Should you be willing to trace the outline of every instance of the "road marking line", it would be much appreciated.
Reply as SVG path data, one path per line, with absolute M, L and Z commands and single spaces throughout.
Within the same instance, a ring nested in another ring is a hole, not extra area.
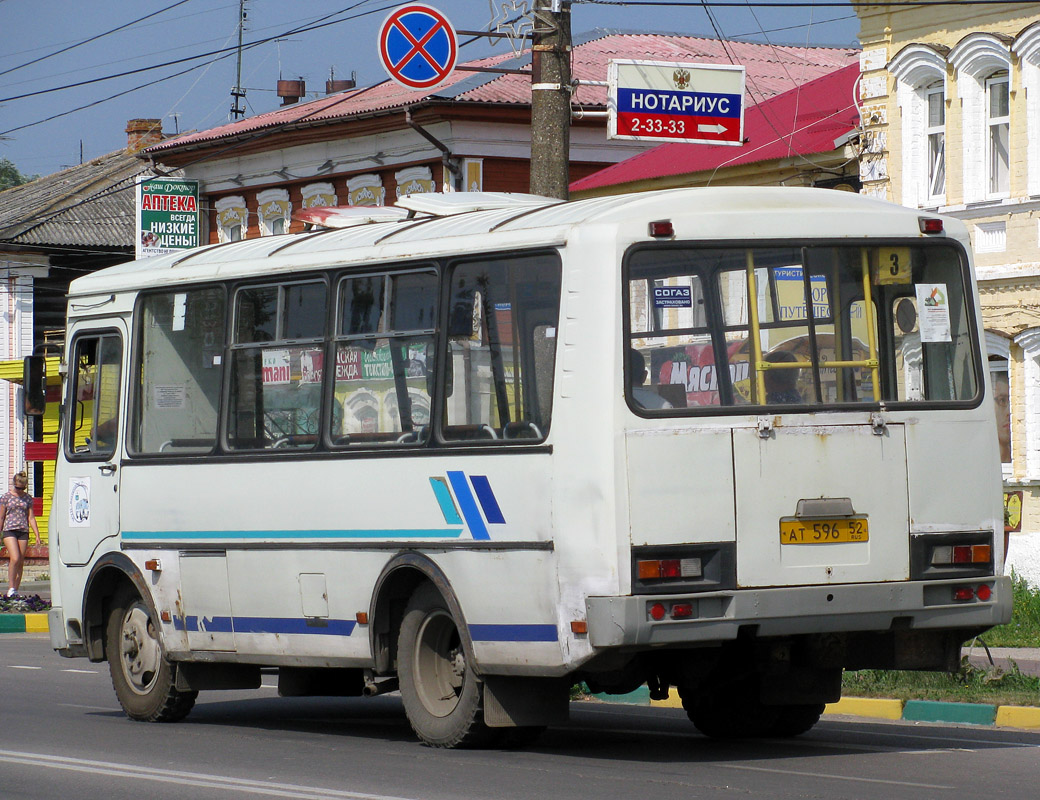
M 85 674 L 98 674 L 98 670 L 74 669 L 63 669 L 62 672 L 70 673 Z
M 38 666 L 14 665 L 7 665 L 12 669 L 35 670 L 42 670 L 42 667 Z
M 218 775 L 170 770 L 127 764 L 54 756 L 45 754 L 4 750 L 0 750 L 0 762 L 4 762 L 59 770 L 119 777 L 138 781 L 142 780 L 191 786 L 222 789 L 256 795 L 265 795 L 289 798 L 296 800 L 418 800 L 411 798 L 346 791 L 319 787 L 309 787 L 265 781 L 232 778 Z
M 847 781 L 921 788 L 952 790 L 958 788 L 954 786 L 907 782 L 908 781 L 879 779 L 805 771 L 789 770 L 770 768 L 728 764 L 716 764 L 712 766 L 729 769 L 785 775 L 791 775 Z
M 58 706 L 63 707 L 110 712 L 116 712 L 121 711 L 121 709 L 112 707 L 103 707 L 87 705 L 64 703 L 59 703 Z

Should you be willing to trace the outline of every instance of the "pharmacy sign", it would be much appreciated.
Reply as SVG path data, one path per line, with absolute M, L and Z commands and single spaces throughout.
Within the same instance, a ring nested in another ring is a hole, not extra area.
M 175 178 L 155 178 L 140 181 L 137 186 L 136 241 L 136 257 L 141 258 L 159 255 L 196 247 L 200 244 L 199 238 L 200 224 L 198 181 Z

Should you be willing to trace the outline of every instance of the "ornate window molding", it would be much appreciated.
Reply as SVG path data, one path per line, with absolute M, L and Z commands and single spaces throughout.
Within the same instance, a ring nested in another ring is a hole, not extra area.
M 888 64 L 888 70 L 896 82 L 896 100 L 902 111 L 902 204 L 911 207 L 944 205 L 946 196 L 945 177 L 945 101 L 947 97 L 947 65 L 944 51 L 928 45 L 914 43 L 902 48 Z
M 1040 327 L 1024 331 L 1015 337 L 1014 342 L 1023 350 L 1023 386 L 1025 427 L 1026 477 L 1032 480 L 1040 478 Z M 989 343 L 989 336 L 987 332 L 987 346 Z
M 990 138 L 987 80 L 1002 72 L 1008 72 L 1008 89 L 1012 89 L 1011 78 L 1011 56 L 1008 37 L 985 33 L 972 33 L 962 39 L 949 53 L 948 60 L 957 72 L 958 91 L 962 100 L 962 155 L 964 167 L 964 201 L 970 203 L 1007 196 L 1005 191 L 990 191 Z M 978 154 L 988 154 L 983 159 Z
M 1013 416 L 1010 411 L 1010 397 L 1014 396 L 1011 371 L 1010 340 L 999 334 L 985 330 L 985 335 L 991 390 L 995 396 L 999 389 L 998 384 L 1003 382 L 1007 388 L 1003 390 L 1006 407 L 1006 417 L 1001 418 L 1002 410 L 996 410 L 998 416 L 995 421 L 998 427 L 1005 418 L 1008 426 L 1005 443 L 1001 445 L 1001 454 L 1002 472 L 1005 479 L 1013 475 L 1013 459 L 1015 448 L 1015 430 Z
M 217 200 L 215 204 L 218 235 L 218 242 L 224 242 L 236 241 L 246 238 L 248 213 L 244 196 L 226 196 Z
M 1040 195 L 1040 21 L 1029 26 L 1018 35 L 1011 49 L 1019 57 L 1020 63 L 1022 84 L 1026 91 L 1027 173 L 1027 190 L 1030 195 Z
M 382 180 L 380 176 L 375 174 L 364 174 L 351 177 L 347 182 L 348 194 L 348 205 L 353 206 L 381 206 L 385 204 L 385 189 L 382 185 Z
M 315 207 L 330 207 L 338 205 L 338 198 L 333 184 L 326 182 L 321 182 L 303 186 L 301 190 L 302 200 L 301 204 L 303 209 Z
M 394 177 L 397 184 L 396 191 L 397 199 L 407 194 L 426 193 L 431 193 L 435 191 L 436 187 L 430 167 L 426 166 L 416 166 L 403 169 L 396 172 Z
M 289 229 L 292 207 L 287 189 L 272 188 L 261 192 L 257 195 L 259 224 L 262 236 L 275 235 L 287 233 Z

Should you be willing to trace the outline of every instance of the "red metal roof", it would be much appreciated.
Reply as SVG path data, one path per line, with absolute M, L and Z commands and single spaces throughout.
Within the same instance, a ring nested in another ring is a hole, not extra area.
M 859 115 L 854 96 L 855 85 L 859 74 L 859 64 L 851 64 L 745 110 L 745 145 L 741 147 L 679 143 L 665 143 L 570 184 L 573 192 L 671 176 L 698 173 L 722 167 L 828 152 L 835 149 L 835 141 L 859 127 Z
M 859 59 L 857 50 L 850 48 L 794 47 L 655 34 L 609 34 L 575 45 L 572 54 L 572 71 L 574 79 L 605 81 L 609 59 L 633 59 L 730 63 L 730 52 L 734 62 L 746 66 L 748 93 L 760 101 Z M 522 105 L 530 104 L 530 78 L 526 76 L 454 71 L 445 83 L 428 93 L 413 91 L 390 81 L 372 86 L 286 107 L 212 129 L 186 134 L 150 147 L 144 152 L 157 155 L 193 146 L 205 146 L 251 133 L 284 126 L 290 128 L 332 122 L 439 100 L 466 103 Z M 521 69 L 530 66 L 530 55 L 526 52 L 517 58 L 510 52 L 466 63 L 470 66 L 495 66 Z M 602 108 L 606 103 L 606 88 L 579 86 L 574 96 L 574 104 Z

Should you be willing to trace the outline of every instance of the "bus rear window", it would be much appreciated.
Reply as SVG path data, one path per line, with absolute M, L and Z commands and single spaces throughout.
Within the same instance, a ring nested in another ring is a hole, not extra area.
M 978 392 L 978 354 L 971 332 L 963 263 L 954 247 L 898 244 L 866 246 L 772 246 L 752 248 L 676 248 L 639 250 L 630 257 L 628 273 L 628 398 L 636 410 L 667 414 L 669 409 L 743 405 L 810 407 L 909 402 L 971 401 Z

